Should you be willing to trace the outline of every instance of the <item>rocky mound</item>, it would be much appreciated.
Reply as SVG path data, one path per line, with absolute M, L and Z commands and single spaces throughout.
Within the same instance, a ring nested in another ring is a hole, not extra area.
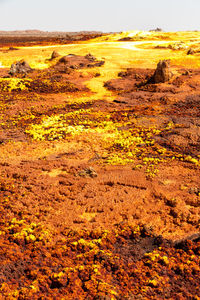
M 105 63 L 104 61 L 100 61 L 96 60 L 96 58 L 90 54 L 87 55 L 83 57 L 83 56 L 76 55 L 72 54 L 68 54 L 70 55 L 64 56 L 61 59 L 60 57 L 59 63 L 65 64 L 66 65 L 73 69 L 86 68 L 100 67 L 101 66 Z
M 32 71 L 32 69 L 29 64 L 25 61 L 23 60 L 21 60 L 17 62 L 12 64 L 10 69 L 9 74 L 13 76 L 18 74 L 22 74 L 27 75 L 27 73 Z
M 172 77 L 173 75 L 170 69 L 170 60 L 161 60 L 163 61 L 159 61 L 159 64 L 158 62 L 157 67 L 154 74 L 151 79 L 152 82 L 155 83 L 163 83 L 169 81 Z

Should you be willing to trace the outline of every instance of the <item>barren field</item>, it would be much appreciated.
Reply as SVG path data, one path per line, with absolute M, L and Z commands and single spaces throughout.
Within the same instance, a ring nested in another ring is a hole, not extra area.
M 124 32 L 97 37 L 93 39 L 63 44 L 41 39 L 38 45 L 30 46 L 30 41 L 19 39 L 0 43 L 0 231 L 0 299 L 157 299 L 200 299 L 200 185 L 199 181 L 200 159 L 200 32 L 163 33 L 159 32 Z M 167 61 L 169 79 L 156 81 L 155 76 L 157 65 L 162 60 Z M 16 70 L 16 65 L 25 69 Z M 11 65 L 17 62 L 10 70 Z

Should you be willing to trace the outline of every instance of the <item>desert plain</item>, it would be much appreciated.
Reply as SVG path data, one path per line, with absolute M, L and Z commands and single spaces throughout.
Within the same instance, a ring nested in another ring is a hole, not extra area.
M 0 225 L 0 299 L 200 299 L 200 185 L 199 181 L 200 153 L 200 32 L 148 32 L 132 31 L 127 32 L 81 36 L 75 39 L 46 39 L 42 36 L 34 42 L 21 36 L 0 35 Z M 160 60 L 167 62 L 168 79 L 155 81 L 155 71 Z M 16 62 L 22 68 L 16 69 Z

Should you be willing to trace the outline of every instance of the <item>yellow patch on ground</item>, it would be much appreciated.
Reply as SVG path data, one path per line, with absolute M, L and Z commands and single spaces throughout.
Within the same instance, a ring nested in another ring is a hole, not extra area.
M 44 171 L 43 174 L 46 175 L 50 176 L 51 177 L 56 177 L 61 174 L 66 173 L 64 172 L 60 169 L 53 169 L 50 171 Z
M 96 214 L 97 213 L 87 213 L 85 212 L 79 217 L 86 220 L 89 222 L 94 218 L 95 218 Z
M 167 179 L 161 182 L 163 183 L 161 184 L 166 185 L 174 184 L 177 182 L 174 180 Z

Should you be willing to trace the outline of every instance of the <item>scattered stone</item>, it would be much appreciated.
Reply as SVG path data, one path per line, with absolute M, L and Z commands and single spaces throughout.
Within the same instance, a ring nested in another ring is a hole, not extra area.
M 126 71 L 122 71 L 118 73 L 118 77 L 127 77 L 128 76 L 128 72 Z
M 9 46 L 9 51 L 19 50 L 19 49 L 11 46 L 10 48 Z
M 192 187 L 189 189 L 189 193 L 192 194 L 196 194 L 198 196 L 200 193 L 200 188 L 198 187 Z
M 60 56 L 60 55 L 57 51 L 53 51 L 51 56 L 51 60 L 52 60 Z
M 195 52 L 193 48 L 191 48 L 187 51 L 187 55 L 193 55 Z
M 69 62 L 68 58 L 70 57 L 68 56 L 64 56 L 60 58 L 59 62 L 64 63 L 68 63 Z
M 95 73 L 94 77 L 100 77 L 101 75 L 101 74 L 97 72 L 98 73 Z
M 89 177 L 88 176 L 92 178 L 94 178 L 98 176 L 96 172 L 92 167 L 87 167 L 89 168 L 86 168 L 83 170 L 79 172 L 79 176 L 85 177 Z
M 169 81 L 172 77 L 173 75 L 170 69 L 170 60 L 161 60 L 157 65 L 157 67 L 151 80 L 154 83 L 163 83 Z
M 85 55 L 85 58 L 89 60 L 90 61 L 95 61 L 96 59 L 93 55 L 89 53 L 90 54 Z
M 20 74 L 25 74 L 25 76 L 28 72 L 32 71 L 32 69 L 29 65 L 25 60 L 22 60 L 12 64 L 10 69 L 9 74 L 13 76 L 13 75 Z
M 100 67 L 104 65 L 105 63 L 105 61 L 100 61 L 92 65 L 92 67 Z

